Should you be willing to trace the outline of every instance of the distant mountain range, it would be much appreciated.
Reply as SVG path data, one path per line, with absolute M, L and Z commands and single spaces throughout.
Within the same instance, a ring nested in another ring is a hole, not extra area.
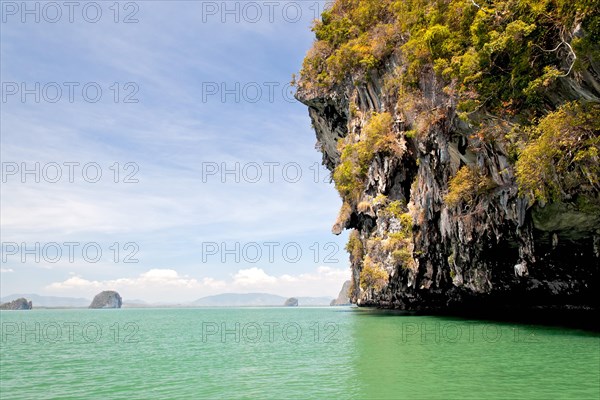
M 90 305 L 91 301 L 90 299 L 65 297 L 49 296 L 42 296 L 35 294 L 11 294 L 11 295 L 0 298 L 0 303 L 4 303 L 12 301 L 19 298 L 25 298 L 31 302 L 32 300 L 33 308 L 47 307 L 58 308 L 62 307 L 69 308 L 77 308 L 82 307 L 86 308 Z
M 209 306 L 213 307 L 226 306 L 283 306 L 288 298 L 276 295 L 264 293 L 249 293 L 243 294 L 229 293 L 203 297 L 191 303 L 194 306 Z M 329 297 L 297 297 L 299 306 L 320 306 L 329 305 L 332 299 Z
M 191 303 L 175 303 L 171 302 L 157 303 L 149 303 L 145 301 L 137 299 L 127 300 L 129 299 L 123 299 L 123 308 L 170 307 L 222 307 L 283 306 L 287 298 L 282 296 L 265 293 L 226 293 L 199 298 Z M 43 296 L 35 294 L 11 294 L 11 295 L 0 298 L 0 303 L 4 303 L 12 301 L 19 298 L 25 298 L 33 302 L 33 308 L 86 308 L 90 305 L 91 300 L 83 298 L 60 297 L 54 296 Z M 328 306 L 333 299 L 329 297 L 297 297 L 299 306 Z

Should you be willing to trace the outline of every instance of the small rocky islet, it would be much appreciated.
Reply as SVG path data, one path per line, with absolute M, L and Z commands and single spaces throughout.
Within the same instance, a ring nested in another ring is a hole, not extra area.
M 93 300 L 89 307 L 91 309 L 110 309 L 121 308 L 122 304 L 122 298 L 118 292 L 114 291 L 103 291 L 95 296 Z
M 299 304 L 298 298 L 292 297 L 290 298 L 289 298 L 284 302 L 284 306 L 289 307 L 297 307 Z
M 33 308 L 32 301 L 28 301 L 27 299 L 23 298 L 19 298 L 12 301 L 1 304 L 0 305 L 0 310 L 30 310 Z

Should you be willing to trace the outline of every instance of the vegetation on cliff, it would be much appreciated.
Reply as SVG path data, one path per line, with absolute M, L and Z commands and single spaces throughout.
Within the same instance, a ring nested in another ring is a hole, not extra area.
M 371 289 L 380 290 L 384 287 L 387 282 L 388 275 L 384 268 L 378 263 L 373 261 L 367 254 L 363 261 L 363 265 L 362 270 L 360 274 L 360 285 L 363 290 L 369 290 Z
M 421 70 L 430 66 L 448 83 L 447 90 L 456 94 L 460 101 L 459 108 L 466 112 L 472 111 L 484 106 L 510 116 L 523 111 L 525 106 L 542 106 L 543 97 L 540 92 L 548 89 L 560 77 L 583 69 L 598 58 L 597 42 L 600 35 L 599 1 L 595 0 L 527 0 L 483 1 L 479 4 L 473 0 L 337 0 L 312 27 L 317 40 L 305 60 L 301 72 L 302 84 L 328 88 L 346 79 L 353 73 L 365 73 L 379 66 L 394 51 L 400 50 L 407 61 L 403 72 L 404 84 L 417 86 Z M 576 37 L 570 42 L 567 36 L 573 31 Z M 565 68 L 564 57 L 569 60 Z
M 560 197 L 561 185 L 597 184 L 597 170 L 589 166 L 598 165 L 598 105 L 589 105 L 586 100 L 567 105 L 555 111 L 547 94 L 556 89 L 557 79 L 580 73 L 592 63 L 598 63 L 600 30 L 599 2 L 595 0 L 517 0 L 477 2 L 473 0 L 337 0 L 312 27 L 317 40 L 304 61 L 300 84 L 307 88 L 330 88 L 353 75 L 366 77 L 394 52 L 399 52 L 405 61 L 394 88 L 400 104 L 405 101 L 418 86 L 422 71 L 431 67 L 446 85 L 445 92 L 455 98 L 459 115 L 474 126 L 474 134 L 485 140 L 494 140 L 489 124 L 474 113 L 483 110 L 507 121 L 520 133 L 519 153 L 523 159 L 518 166 L 518 180 L 523 193 L 536 199 L 547 200 L 547 196 Z M 391 118 L 388 112 L 374 115 L 364 129 L 364 138 L 357 142 L 340 142 L 341 164 L 335 169 L 334 180 L 342 197 L 353 200 L 359 197 L 361 184 L 374 154 L 382 151 L 402 153 L 405 146 L 402 139 L 390 135 Z M 467 172 L 476 173 L 472 169 L 457 176 L 455 186 L 464 185 Z M 457 204 L 461 198 L 449 193 L 450 204 Z M 530 162 L 541 156 L 542 164 L 534 165 Z M 479 187 L 478 177 L 472 176 L 474 185 Z M 468 202 L 473 194 L 463 191 Z
M 348 141 L 340 141 L 338 145 L 341 156 L 341 162 L 336 168 L 333 175 L 336 188 L 344 199 L 354 204 L 358 201 L 362 192 L 364 181 L 371 162 L 377 153 L 383 153 L 401 157 L 406 148 L 404 140 L 395 136 L 392 130 L 392 119 L 391 114 L 387 113 L 374 113 L 361 132 L 361 140 L 356 142 Z
M 483 215 L 494 196 L 505 196 L 501 208 L 514 201 L 524 205 L 570 202 L 578 206 L 597 202 L 600 189 L 600 117 L 598 63 L 600 52 L 600 2 L 596 0 L 337 0 L 312 27 L 317 39 L 304 61 L 298 83 L 300 92 L 325 99 L 333 92 L 336 106 L 348 107 L 338 111 L 349 122 L 345 136 L 336 130 L 337 156 L 327 155 L 335 184 L 344 202 L 334 232 L 347 227 L 355 228 L 347 245 L 355 275 L 352 290 L 384 290 L 386 277 L 401 273 L 391 267 L 416 270 L 422 246 L 437 246 L 426 238 L 435 228 L 448 235 L 449 224 L 477 208 Z M 448 274 L 454 284 L 462 286 L 461 255 L 455 242 L 446 254 Z M 533 260 L 530 233 L 520 228 L 519 222 L 518 258 Z M 490 284 L 484 273 L 475 271 L 470 278 L 478 281 L 470 286 L 481 291 Z M 414 179 L 410 192 L 406 186 L 389 192 L 391 186 L 404 179 Z M 435 268 L 424 258 L 421 273 L 431 278 Z M 468 220 L 459 233 L 471 239 Z M 472 262 L 473 255 L 466 253 L 464 263 Z M 431 184 L 431 180 L 440 178 L 440 187 Z M 438 277 L 435 285 L 442 285 L 445 278 Z M 413 194 L 418 192 L 419 204 L 414 203 Z M 432 164 L 427 168 L 418 168 L 422 162 Z
M 445 201 L 449 206 L 454 207 L 462 203 L 471 206 L 477 197 L 479 195 L 486 192 L 489 188 L 493 186 L 493 182 L 483 174 L 477 166 L 471 166 L 463 165 L 458 171 L 454 177 L 450 180 L 447 194 L 445 197 Z
M 560 200 L 573 191 L 587 191 L 600 190 L 600 165 L 599 161 L 600 149 L 600 104 L 596 103 L 583 104 L 575 102 L 570 102 L 540 119 L 539 123 L 526 129 L 526 142 L 516 162 L 516 174 L 522 193 L 543 201 Z

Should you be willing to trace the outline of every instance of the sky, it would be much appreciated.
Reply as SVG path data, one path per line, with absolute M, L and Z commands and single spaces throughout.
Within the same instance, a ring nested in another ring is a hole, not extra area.
M 310 23 L 324 9 L 324 1 L 167 1 L 25 2 L 1 1 L 0 59 L 2 90 L 0 117 L 2 175 L 0 201 L 2 255 L 0 287 L 1 296 L 19 293 L 90 298 L 102 290 L 117 289 L 123 298 L 159 302 L 181 302 L 223 292 L 265 292 L 288 296 L 336 296 L 350 272 L 344 245 L 348 235 L 333 236 L 331 232 L 341 201 L 322 164 L 306 107 L 293 99 L 290 84 L 313 40 Z

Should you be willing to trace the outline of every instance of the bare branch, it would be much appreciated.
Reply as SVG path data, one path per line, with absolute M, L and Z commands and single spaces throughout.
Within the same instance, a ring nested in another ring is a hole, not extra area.
M 545 52 L 556 52 L 562 45 L 566 45 L 568 48 L 573 58 L 573 60 L 567 72 L 563 74 L 559 75 L 559 77 L 565 77 L 569 75 L 574 65 L 577 58 L 575 53 L 573 49 L 569 43 L 563 40 L 553 49 L 551 50 L 547 50 L 538 45 L 534 45 L 537 47 L 541 50 Z
M 568 76 L 570 73 L 574 65 L 577 58 L 575 53 L 570 44 L 566 42 L 563 41 L 563 42 L 569 49 L 573 57 L 573 60 L 569 69 L 566 74 L 562 75 L 564 76 Z

